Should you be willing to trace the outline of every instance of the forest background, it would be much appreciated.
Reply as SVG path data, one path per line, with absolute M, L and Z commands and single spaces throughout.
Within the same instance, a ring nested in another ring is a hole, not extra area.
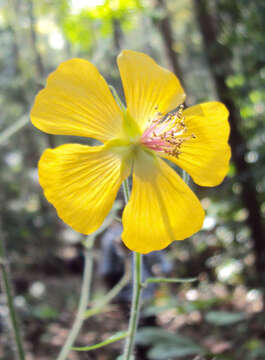
M 53 358 L 63 344 L 73 321 L 78 302 L 82 274 L 83 260 L 81 241 L 84 237 L 72 230 L 58 219 L 55 211 L 45 199 L 38 182 L 37 163 L 44 149 L 68 142 L 85 141 L 71 137 L 46 135 L 34 128 L 29 121 L 29 112 L 38 91 L 44 86 L 48 74 L 63 61 L 75 57 L 81 57 L 94 63 L 108 82 L 123 95 L 115 58 L 122 49 L 131 49 L 147 53 L 159 63 L 175 72 L 180 79 L 187 93 L 187 105 L 218 99 L 226 104 L 230 112 L 232 159 L 228 176 L 218 188 L 207 189 L 192 185 L 207 213 L 203 229 L 189 240 L 173 243 L 148 269 L 176 277 L 197 277 L 196 283 L 156 286 L 145 296 L 137 342 L 139 359 L 176 359 L 261 360 L 265 358 L 265 336 L 263 304 L 265 281 L 265 171 L 265 127 L 264 120 L 265 98 L 264 82 L 265 78 L 264 44 L 265 3 L 259 0 L 89 0 L 0 0 L 0 236 L 5 245 L 13 285 L 14 301 L 22 331 L 22 335 L 28 359 L 44 360 Z M 115 239 L 116 217 L 122 204 L 121 196 L 117 201 L 107 229 L 97 236 L 94 252 L 92 299 L 100 299 L 122 274 L 113 272 L 113 260 L 107 255 L 114 250 L 107 239 Z M 86 321 L 76 344 L 82 346 L 101 341 L 111 334 L 127 327 L 129 298 L 124 292 L 96 316 Z M 8 321 L 8 311 L 5 296 L 0 293 L 0 359 L 10 360 L 15 358 Z M 69 359 L 114 359 L 119 355 L 120 342 L 107 347 L 85 353 L 71 352 Z

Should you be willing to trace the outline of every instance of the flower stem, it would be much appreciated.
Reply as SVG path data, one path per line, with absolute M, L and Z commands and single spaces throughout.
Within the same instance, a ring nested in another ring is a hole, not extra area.
M 131 360 L 132 353 L 134 348 L 134 342 L 139 318 L 140 304 L 140 300 L 142 287 L 141 280 L 142 255 L 140 253 L 134 252 L 134 267 L 133 290 L 133 297 L 132 301 L 130 317 L 128 330 L 129 334 L 125 344 L 124 352 L 122 360 Z
M 9 280 L 7 264 L 5 254 L 5 248 L 4 243 L 2 237 L 0 240 L 0 265 L 3 283 L 3 288 L 6 294 L 7 302 L 11 324 L 17 349 L 17 355 L 19 360 L 24 360 L 25 358 L 22 342 L 20 334 L 19 325 L 16 314 L 13 302 L 11 287 L 10 280 Z
M 130 316 L 128 330 L 129 335 L 126 341 L 123 355 L 122 360 L 131 360 L 132 353 L 134 348 L 134 343 L 139 317 L 140 306 L 140 302 L 142 286 L 141 282 L 142 276 L 142 256 L 140 253 L 134 252 L 134 259 L 133 266 L 134 270 L 133 283 L 133 298 L 132 300 Z M 124 194 L 125 202 L 128 203 L 130 195 L 130 191 L 129 182 L 127 178 L 123 183 L 123 190 Z
M 128 203 L 130 195 L 130 188 L 128 179 L 129 178 L 125 179 L 122 185 L 123 185 L 123 191 L 126 204 Z
M 185 182 L 188 186 L 190 178 L 188 173 L 184 170 L 182 170 L 182 178 L 184 182 Z
M 92 272 L 93 261 L 92 254 L 92 249 L 94 244 L 95 236 L 91 236 L 90 240 L 86 242 L 85 251 L 85 259 L 84 272 L 82 286 L 80 299 L 77 314 L 72 328 L 63 347 L 60 352 L 57 360 L 65 360 L 68 355 L 83 323 L 84 319 L 84 315 L 90 295 Z

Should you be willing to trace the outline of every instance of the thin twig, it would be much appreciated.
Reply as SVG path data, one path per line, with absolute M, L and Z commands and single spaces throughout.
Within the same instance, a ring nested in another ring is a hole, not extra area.
M 144 287 L 145 287 L 150 283 L 187 283 L 194 282 L 198 280 L 197 278 L 189 278 L 185 279 L 177 278 L 169 278 L 156 277 L 152 278 L 147 278 L 142 285 Z
M 64 360 L 67 358 L 68 354 L 71 350 L 73 344 L 80 330 L 84 320 L 84 316 L 83 315 L 85 311 L 90 295 L 91 284 L 93 263 L 92 250 L 94 244 L 95 236 L 91 236 L 89 240 L 89 244 L 85 248 L 85 264 L 84 271 L 83 280 L 80 299 L 76 317 L 72 328 L 63 347 L 60 352 L 57 360 Z
M 6 260 L 4 240 L 2 236 L 0 239 L 0 265 L 3 283 L 3 288 L 6 295 L 7 303 L 8 306 L 11 325 L 11 327 L 13 331 L 14 338 L 17 349 L 17 355 L 19 360 L 24 360 L 25 358 L 20 331 L 19 322 L 18 322 L 13 302 L 12 292 L 11 288 L 11 283 L 9 278 L 7 261 Z
M 0 145 L 4 144 L 8 139 L 10 137 L 13 135 L 26 125 L 29 124 L 29 115 L 27 114 L 25 114 L 13 124 L 6 129 L 1 132 L 3 133 L 0 133 Z
M 132 301 L 130 317 L 128 331 L 129 335 L 126 341 L 123 355 L 122 360 L 130 360 L 134 349 L 134 345 L 136 332 L 139 318 L 140 308 L 140 302 L 142 286 L 141 285 L 142 263 L 142 256 L 140 253 L 134 252 L 134 268 L 133 291 L 133 297 Z

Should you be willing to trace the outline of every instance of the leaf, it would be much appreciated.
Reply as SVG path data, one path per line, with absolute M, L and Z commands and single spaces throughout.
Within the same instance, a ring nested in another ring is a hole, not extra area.
M 35 307 L 32 311 L 33 315 L 40 319 L 55 319 L 58 317 L 59 313 L 53 308 L 47 305 L 42 305 Z
M 143 316 L 155 316 L 166 310 L 171 309 L 177 306 L 176 304 L 174 305 L 173 305 L 170 303 L 167 304 L 159 306 L 155 305 L 146 307 L 143 311 Z
M 72 347 L 72 350 L 79 351 L 88 351 L 100 348 L 112 343 L 118 341 L 127 337 L 128 336 L 128 332 L 126 331 L 120 331 L 122 332 L 118 332 L 107 339 L 101 342 L 90 346 L 82 347 Z
M 177 358 L 190 355 L 195 355 L 202 354 L 202 350 L 199 346 L 195 345 L 184 346 L 176 344 L 156 344 L 148 353 L 148 355 L 150 359 L 159 360 L 163 360 L 163 359 L 167 360 L 170 358 Z
M 165 330 L 154 327 L 147 327 L 140 330 L 136 336 L 136 343 L 144 345 L 151 345 L 152 347 L 148 354 L 151 359 L 164 359 L 168 360 L 168 358 L 173 356 L 176 358 L 181 356 L 199 354 L 204 353 L 203 349 L 187 337 L 179 335 L 180 334 L 171 333 Z
M 176 344 L 176 343 L 185 345 L 186 344 L 191 344 L 192 342 L 188 337 L 184 336 L 174 333 L 169 332 L 163 329 L 154 327 L 145 327 L 145 328 L 139 331 L 138 334 L 139 339 L 138 340 L 139 343 L 147 344 L 161 342 L 171 343 Z
M 261 357 L 265 358 L 265 347 L 261 348 L 259 348 L 252 350 L 250 354 L 250 358 L 253 359 L 261 358 Z
M 211 311 L 206 314 L 205 318 L 207 322 L 218 326 L 225 326 L 234 324 L 245 319 L 246 319 L 246 314 L 241 312 L 237 312 L 233 313 L 234 312 L 218 311 Z

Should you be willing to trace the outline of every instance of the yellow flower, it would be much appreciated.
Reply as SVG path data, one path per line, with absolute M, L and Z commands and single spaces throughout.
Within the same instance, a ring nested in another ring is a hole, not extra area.
M 227 142 L 229 134 L 228 112 L 225 106 L 218 102 L 208 102 L 185 109 L 181 105 L 185 99 L 185 94 L 177 77 L 172 73 L 156 64 L 148 55 L 126 49 L 118 56 L 118 65 L 122 80 L 128 110 L 123 110 L 117 105 L 107 84 L 94 65 L 83 59 L 72 59 L 63 63 L 49 76 L 46 87 L 37 96 L 31 114 L 32 123 L 39 129 L 50 134 L 73 135 L 93 138 L 101 141 L 102 145 L 92 147 L 78 144 L 69 144 L 46 150 L 41 157 L 39 164 L 39 178 L 46 197 L 55 207 L 60 218 L 76 230 L 87 235 L 99 228 L 112 206 L 121 184 L 133 172 L 133 181 L 131 197 L 123 213 L 122 219 L 124 230 L 121 238 L 129 249 L 142 253 L 146 253 L 164 248 L 175 240 L 182 240 L 200 230 L 204 217 L 204 212 L 198 199 L 180 177 L 163 159 L 169 160 L 188 172 L 196 183 L 202 186 L 215 186 L 222 181 L 227 172 L 230 155 L 230 149 Z

